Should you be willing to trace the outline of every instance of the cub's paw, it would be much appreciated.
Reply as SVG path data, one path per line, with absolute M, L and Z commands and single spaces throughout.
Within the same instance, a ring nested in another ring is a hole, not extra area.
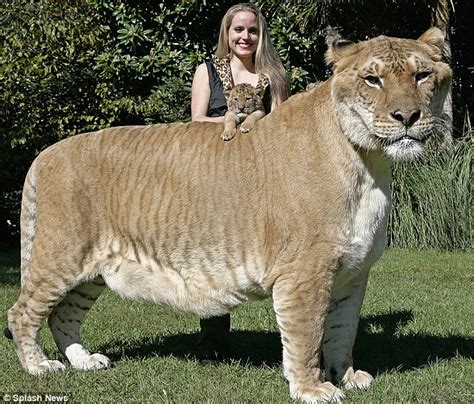
M 353 368 L 351 366 L 346 372 L 346 373 L 342 380 L 342 384 L 343 388 L 348 389 L 366 389 L 373 383 L 374 379 L 369 373 L 364 371 L 358 370 L 354 372 Z
M 240 127 L 240 131 L 243 133 L 247 133 L 251 131 L 253 127 L 252 126 L 248 126 L 244 124 L 243 123 Z
M 316 387 L 306 387 L 302 386 L 290 387 L 291 398 L 299 400 L 308 403 L 317 403 L 336 402 L 338 403 L 345 399 L 345 395 L 342 390 L 338 388 L 329 382 L 325 382 L 320 384 Z
M 234 138 L 235 134 L 235 131 L 230 132 L 226 131 L 224 131 L 221 135 L 221 139 L 225 141 L 228 141 Z
M 112 362 L 107 356 L 97 353 L 96 353 L 83 358 L 82 357 L 80 361 L 76 361 L 70 364 L 76 369 L 85 371 L 92 370 L 97 370 L 107 368 L 111 366 Z
M 64 364 L 59 361 L 55 360 L 44 360 L 38 364 L 34 364 L 30 363 L 27 364 L 27 372 L 33 375 L 38 376 L 45 374 L 49 372 L 55 372 L 64 371 L 66 368 Z

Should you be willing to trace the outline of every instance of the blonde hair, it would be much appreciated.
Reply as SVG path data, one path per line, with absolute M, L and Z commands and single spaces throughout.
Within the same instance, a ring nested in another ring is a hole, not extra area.
M 230 52 L 229 45 L 229 30 L 233 19 L 238 12 L 246 11 L 251 12 L 257 17 L 257 26 L 259 34 L 259 40 L 254 57 L 255 68 L 257 73 L 266 74 L 270 82 L 271 95 L 273 100 L 278 99 L 282 102 L 288 98 L 288 84 L 286 72 L 280 58 L 275 50 L 271 40 L 269 36 L 266 22 L 262 14 L 258 8 L 250 3 L 239 3 L 229 8 L 222 20 L 220 30 L 219 39 L 215 55 L 220 58 L 226 58 Z

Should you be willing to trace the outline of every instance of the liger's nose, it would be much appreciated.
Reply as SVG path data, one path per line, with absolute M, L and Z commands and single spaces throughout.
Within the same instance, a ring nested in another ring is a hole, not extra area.
M 421 115 L 421 111 L 419 109 L 415 109 L 409 111 L 397 110 L 391 113 L 392 118 L 398 121 L 402 122 L 405 127 L 411 127 L 414 123 L 420 119 Z

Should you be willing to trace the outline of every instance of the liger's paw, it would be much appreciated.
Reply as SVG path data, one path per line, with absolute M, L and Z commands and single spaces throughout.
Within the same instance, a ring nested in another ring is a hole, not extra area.
M 299 386 L 292 388 L 290 385 L 291 394 L 292 398 L 300 400 L 307 403 L 317 403 L 338 402 L 342 402 L 344 400 L 345 396 L 344 392 L 329 382 L 325 382 L 320 384 L 316 387 L 303 387 Z
M 346 389 L 366 389 L 373 383 L 374 379 L 369 373 L 364 371 L 358 370 L 354 372 L 353 368 L 351 366 L 347 371 L 345 375 L 342 380 L 342 386 Z
M 97 353 L 85 357 L 79 361 L 75 361 L 75 362 L 70 364 L 76 369 L 85 371 L 92 370 L 97 370 L 107 368 L 111 366 L 112 362 L 107 356 Z
M 45 374 L 49 372 L 55 372 L 64 371 L 66 368 L 64 364 L 59 361 L 55 360 L 44 360 L 38 364 L 34 364 L 30 363 L 27 364 L 27 372 L 33 375 L 38 376 Z

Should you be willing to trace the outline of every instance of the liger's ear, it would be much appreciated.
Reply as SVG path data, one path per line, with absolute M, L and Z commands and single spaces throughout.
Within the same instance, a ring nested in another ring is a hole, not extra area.
M 446 47 L 445 36 L 439 28 L 433 27 L 429 29 L 418 38 L 418 42 L 419 41 L 429 46 L 433 52 L 432 59 L 436 61 L 440 61 L 443 55 L 443 51 Z
M 325 60 L 327 65 L 335 65 L 342 58 L 351 55 L 357 51 L 357 44 L 351 41 L 342 38 L 339 33 L 335 31 L 330 31 L 326 38 L 326 42 L 328 49 L 325 54 Z

